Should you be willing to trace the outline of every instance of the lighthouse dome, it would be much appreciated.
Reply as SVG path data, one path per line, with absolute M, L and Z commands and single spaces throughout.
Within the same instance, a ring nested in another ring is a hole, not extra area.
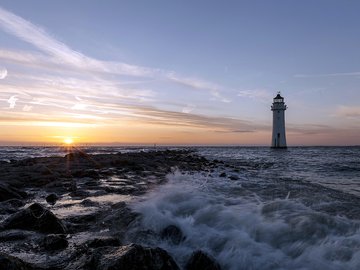
M 274 99 L 274 103 L 283 103 L 284 102 L 284 98 L 280 95 L 280 93 L 279 91 L 277 95 Z

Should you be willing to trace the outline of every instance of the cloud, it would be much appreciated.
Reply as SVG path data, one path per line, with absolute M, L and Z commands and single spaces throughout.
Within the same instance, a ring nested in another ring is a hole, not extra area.
M 336 115 L 340 117 L 355 118 L 360 118 L 360 106 L 339 106 L 336 110 Z
M 13 109 L 14 107 L 15 109 L 16 101 L 19 99 L 15 96 L 16 95 L 12 96 L 7 100 L 7 103 L 9 103 L 9 108 Z
M 0 80 L 3 79 L 5 79 L 7 77 L 8 73 L 7 69 L 5 68 L 0 68 Z
M 128 64 L 128 63 L 105 61 L 94 59 L 72 49 L 62 42 L 57 40 L 40 27 L 0 7 L 0 27 L 7 32 L 31 44 L 52 57 L 44 57 L 43 55 L 35 54 L 0 50 L 0 58 L 28 64 L 34 64 L 40 67 L 63 65 L 77 70 L 99 73 L 107 73 L 132 76 L 156 78 L 162 80 L 167 80 L 190 87 L 205 90 L 211 94 L 213 98 L 222 102 L 231 102 L 220 94 L 220 88 L 212 83 L 201 80 L 178 75 L 171 71 Z
M 271 100 L 272 95 L 269 92 L 269 91 L 262 89 L 253 89 L 251 90 L 240 90 L 237 95 L 237 96 L 242 97 L 254 99 L 267 100 L 265 101 Z
M 26 112 L 28 112 L 32 110 L 33 106 L 25 105 L 24 106 L 22 110 Z
M 295 74 L 294 77 L 297 78 L 314 78 L 329 77 L 333 77 L 350 76 L 360 76 L 360 72 L 356 71 L 357 72 L 350 72 L 340 73 L 336 73 L 318 74 Z
M 192 104 L 189 104 L 181 110 L 183 111 L 181 112 L 185 113 L 189 113 L 193 111 L 196 107 L 196 106 Z

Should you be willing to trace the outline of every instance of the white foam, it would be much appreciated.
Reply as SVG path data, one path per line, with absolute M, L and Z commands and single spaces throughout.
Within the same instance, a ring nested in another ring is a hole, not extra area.
M 145 197 L 142 201 L 135 203 L 132 207 L 143 216 L 142 222 L 134 229 L 139 231 L 148 229 L 159 232 L 168 225 L 173 224 L 178 226 L 186 236 L 186 240 L 179 245 L 175 245 L 159 238 L 143 240 L 145 244 L 159 246 L 165 249 L 183 266 L 193 251 L 200 249 L 214 256 L 224 269 L 236 270 L 241 269 L 337 269 L 360 269 L 360 237 L 359 222 L 315 211 L 290 198 L 268 202 L 262 202 L 255 196 L 240 196 L 242 187 L 238 182 L 216 177 L 211 177 L 201 174 L 183 174 L 178 171 L 168 176 L 169 183 L 161 187 Z

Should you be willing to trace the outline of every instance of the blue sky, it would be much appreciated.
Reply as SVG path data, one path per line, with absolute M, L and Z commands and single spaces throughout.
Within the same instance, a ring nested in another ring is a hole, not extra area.
M 85 140 L 85 135 L 90 130 L 97 134 L 91 141 L 136 142 L 236 144 L 265 145 L 271 140 L 271 102 L 277 91 L 281 91 L 289 108 L 286 112 L 288 142 L 293 145 L 336 144 L 360 144 L 360 54 L 359 1 L 105 1 L 2 1 L 0 3 L 0 114 L 0 123 L 7 131 L 0 131 L 0 141 L 47 141 L 51 138 L 70 136 Z M 129 136 L 118 137 L 119 132 Z M 149 133 L 148 137 L 137 134 Z M 18 137 L 11 136 L 16 132 Z

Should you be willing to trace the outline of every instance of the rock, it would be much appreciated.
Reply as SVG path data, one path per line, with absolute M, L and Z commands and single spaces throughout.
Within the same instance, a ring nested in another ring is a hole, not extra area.
M 41 269 L 43 268 L 35 267 L 33 265 L 23 261 L 20 259 L 13 256 L 8 255 L 3 253 L 0 253 L 0 269 L 13 270 L 30 270 Z
M 0 183 L 0 202 L 5 201 L 11 199 L 23 199 L 25 196 L 26 198 L 26 193 L 15 188 L 4 184 Z
M 183 235 L 182 231 L 177 226 L 173 225 L 169 225 L 161 231 L 161 235 L 160 233 L 162 239 L 170 240 L 173 244 L 177 245 L 181 243 L 185 238 Z
M 228 177 L 230 178 L 228 179 L 233 180 L 237 180 L 240 178 L 236 175 L 232 175 Z
M 198 269 L 205 270 L 220 270 L 221 268 L 219 264 L 212 258 L 208 255 L 200 250 L 198 250 L 193 253 L 185 267 L 186 270 L 200 270 Z
M 58 199 L 58 196 L 56 194 L 52 193 L 53 194 L 49 194 L 46 198 L 47 203 L 51 205 L 54 205 Z
M 116 248 L 100 248 L 96 250 L 93 254 L 91 259 L 89 263 L 93 268 L 90 269 L 103 270 L 117 269 L 126 270 L 179 270 L 179 268 L 175 262 L 169 254 L 164 250 L 160 248 L 154 248 L 144 247 L 139 245 L 133 244 Z
M 9 230 L 11 231 L 6 231 L 0 232 L 0 242 L 15 241 L 23 240 L 33 235 L 33 233 L 21 230 Z
M 227 176 L 225 172 L 223 172 L 218 176 L 221 177 L 226 177 Z
M 41 246 L 45 249 L 49 251 L 53 251 L 57 250 L 64 249 L 68 246 L 68 242 L 65 235 L 59 235 L 51 234 L 46 236 L 45 236 L 41 244 Z
M 66 229 L 65 225 L 50 211 L 41 205 L 41 204 L 35 203 L 26 208 L 14 214 L 9 217 L 0 225 L 0 229 L 6 230 L 11 229 L 22 229 L 27 230 L 38 231 L 44 233 L 65 233 Z
M 0 215 L 6 215 L 16 213 L 18 210 L 18 208 L 24 206 L 24 202 L 18 199 L 9 199 L 9 200 L 1 202 L 0 203 Z
M 107 246 L 120 246 L 120 244 L 121 244 L 119 239 L 110 237 L 105 237 L 101 238 L 96 238 L 91 240 L 86 243 L 88 247 L 95 248 Z
M 83 206 L 90 207 L 95 207 L 99 206 L 99 203 L 91 200 L 92 199 L 85 199 L 81 201 L 81 203 Z
M 130 224 L 131 223 L 137 218 L 139 214 L 133 213 L 129 207 L 128 208 L 125 202 L 120 202 L 113 205 L 112 206 L 112 213 L 106 216 L 103 221 L 103 225 L 107 226 L 113 231 L 121 232 L 125 232 Z

